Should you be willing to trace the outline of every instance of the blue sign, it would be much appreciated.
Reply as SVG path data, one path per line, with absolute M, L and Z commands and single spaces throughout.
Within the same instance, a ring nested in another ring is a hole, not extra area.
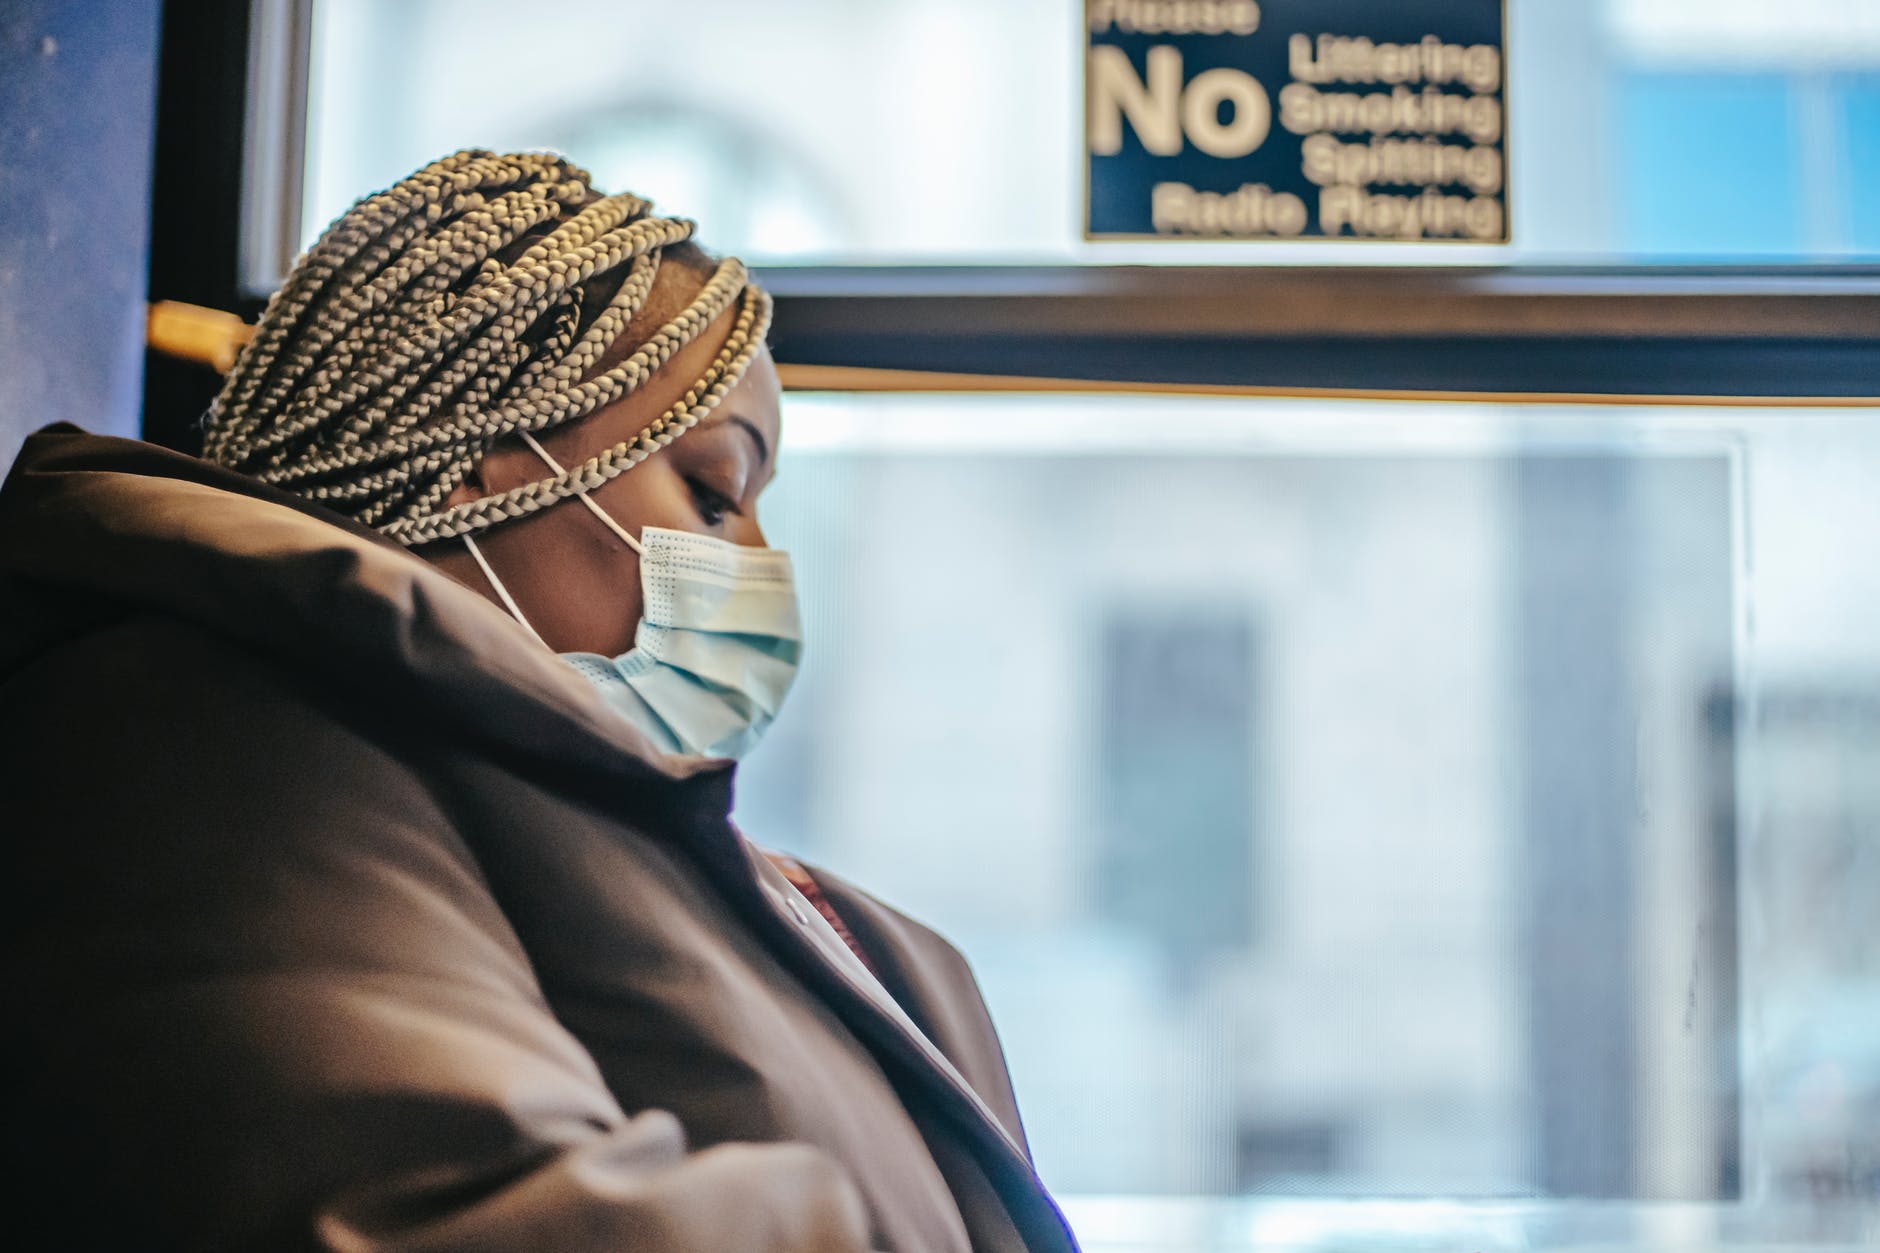
M 1347 239 L 1504 243 L 1508 241 L 1504 0 L 1086 0 L 1086 238 Z

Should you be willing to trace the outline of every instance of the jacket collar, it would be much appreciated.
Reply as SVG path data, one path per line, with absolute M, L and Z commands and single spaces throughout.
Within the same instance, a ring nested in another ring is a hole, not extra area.
M 507 757 L 598 776 L 615 795 L 698 817 L 724 817 L 730 808 L 730 763 L 663 755 L 606 705 L 593 688 L 485 599 L 395 543 L 324 508 L 210 463 L 136 441 L 94 436 L 64 423 L 30 437 L 0 492 L 0 574 L 34 584 L 30 594 L 17 586 L 10 597 L 28 600 L 59 594 L 107 612 L 157 612 L 192 622 L 289 668 L 420 716 L 441 718 L 499 747 Z M 0 626 L 0 668 L 10 668 L 27 644 Z
M 967 1107 L 997 1131 L 1006 1149 L 1023 1158 L 1024 1152 L 952 1062 L 937 1048 L 894 997 L 805 897 L 762 852 L 747 842 L 745 846 L 747 860 L 772 911 L 779 919 L 787 919 L 816 958 L 837 973 L 857 997 L 903 1032 L 925 1063 L 939 1073 Z

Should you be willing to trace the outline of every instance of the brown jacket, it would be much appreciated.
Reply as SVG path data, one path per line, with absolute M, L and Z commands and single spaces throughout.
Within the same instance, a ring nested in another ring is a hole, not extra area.
M 406 1250 L 1071 1250 L 1075 1243 L 1030 1167 L 996 1038 L 965 962 L 944 940 L 830 875 L 816 878 L 875 966 L 879 980 L 730 824 L 731 767 L 656 755 L 571 672 L 481 598 L 395 546 L 316 507 L 190 458 L 61 426 L 31 439 L 0 493 L 0 790 L 4 846 L 8 1227 L 50 1222 L 61 1247 Z

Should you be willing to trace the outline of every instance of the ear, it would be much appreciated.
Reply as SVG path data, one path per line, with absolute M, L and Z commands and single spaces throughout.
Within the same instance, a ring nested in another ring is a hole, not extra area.
M 481 490 L 478 474 L 473 473 L 449 492 L 444 501 L 445 509 L 453 508 L 482 498 L 486 493 Z
M 465 477 L 462 481 L 449 492 L 444 501 L 444 508 L 449 509 L 492 495 L 487 476 L 489 456 L 497 450 L 491 449 Z

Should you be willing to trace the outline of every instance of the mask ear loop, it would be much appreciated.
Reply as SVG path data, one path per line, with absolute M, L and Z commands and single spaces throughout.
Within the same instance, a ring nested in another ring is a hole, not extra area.
M 544 648 L 548 648 L 547 643 L 525 618 L 517 603 L 497 576 L 471 535 L 466 532 L 462 537 L 464 544 L 512 617 L 530 633 Z
M 494 571 L 470 533 L 466 532 L 461 538 L 469 552 L 511 616 L 547 649 L 547 643 L 526 619 L 519 606 Z M 595 503 L 585 490 L 577 487 L 577 498 L 605 525 L 620 537 L 637 554 L 644 554 L 644 545 Z M 558 475 L 566 476 L 567 472 L 527 430 L 519 432 L 524 442 Z
M 643 544 L 633 536 L 618 522 L 595 503 L 584 488 L 576 487 L 577 497 L 600 521 L 615 533 L 637 554 L 644 554 Z M 566 477 L 568 473 L 535 438 L 532 433 L 524 430 L 518 432 L 523 441 L 558 475 Z

